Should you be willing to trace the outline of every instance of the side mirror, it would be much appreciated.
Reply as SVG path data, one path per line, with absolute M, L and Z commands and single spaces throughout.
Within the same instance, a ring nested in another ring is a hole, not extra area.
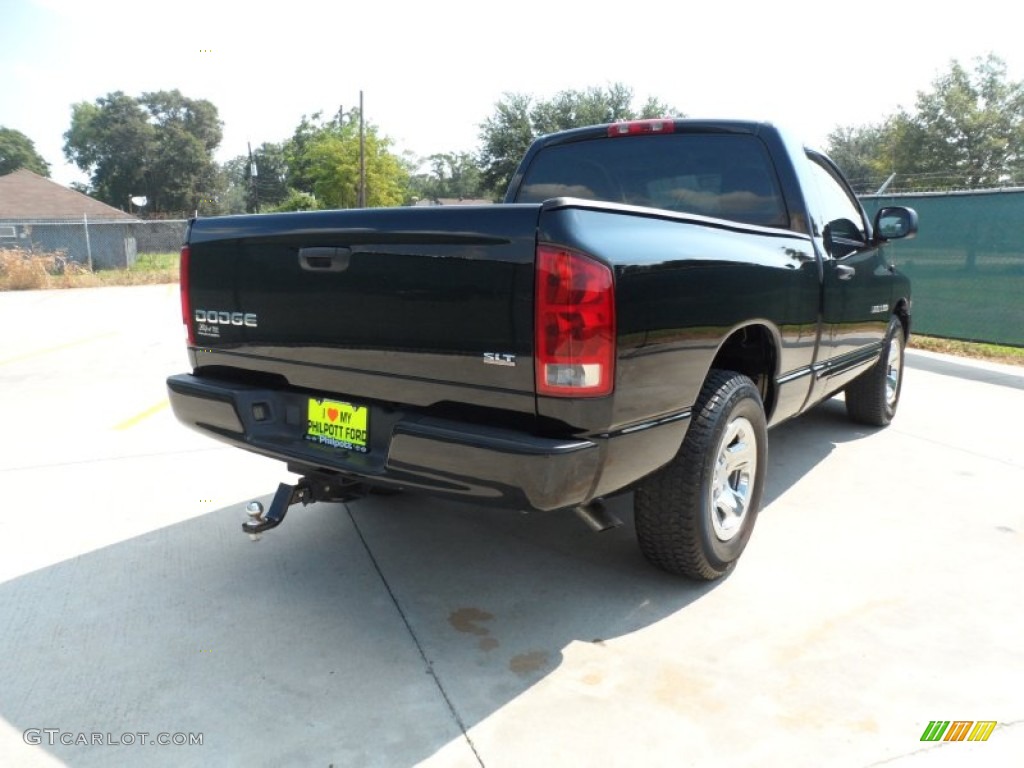
M 829 256 L 835 259 L 841 259 L 865 247 L 865 236 L 858 225 L 846 218 L 831 221 L 826 226 L 823 233 L 824 247 Z
M 914 237 L 918 231 L 918 216 L 915 210 L 907 207 L 883 207 L 876 214 L 874 220 L 874 228 L 876 240 L 885 241 L 904 238 L 909 239 Z

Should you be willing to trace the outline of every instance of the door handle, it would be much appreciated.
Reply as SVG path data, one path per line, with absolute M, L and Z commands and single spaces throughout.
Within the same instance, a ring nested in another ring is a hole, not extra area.
M 855 268 L 847 265 L 836 265 L 836 269 L 837 275 L 839 280 L 850 280 L 856 273 Z
M 299 260 L 301 268 L 308 271 L 325 272 L 337 272 L 346 270 L 349 266 L 351 254 L 351 249 L 346 247 L 301 247 L 299 251 Z

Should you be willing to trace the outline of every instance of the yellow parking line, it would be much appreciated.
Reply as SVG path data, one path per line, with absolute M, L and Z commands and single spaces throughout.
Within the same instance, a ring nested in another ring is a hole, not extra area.
M 45 355 L 111 336 L 116 335 L 117 331 L 113 331 L 69 342 L 42 349 L 36 350 L 12 357 L 0 360 L 0 365 L 3 365 Z
M 169 401 L 165 400 L 117 424 L 113 429 L 121 431 L 128 429 L 149 417 L 168 407 Z

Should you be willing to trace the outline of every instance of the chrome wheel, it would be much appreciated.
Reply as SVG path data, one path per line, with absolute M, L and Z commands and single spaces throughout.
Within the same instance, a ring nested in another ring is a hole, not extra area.
M 760 394 L 751 378 L 731 370 L 712 369 L 702 386 L 693 409 L 690 426 L 675 458 L 666 466 L 642 480 L 633 495 L 637 538 L 645 557 L 662 570 L 700 580 L 721 578 L 733 568 L 750 538 L 762 500 L 766 465 L 767 426 Z
M 890 341 L 885 378 L 885 392 L 886 404 L 892 409 L 895 405 L 898 397 L 900 378 L 902 371 L 902 337 L 901 333 L 895 333 Z
M 880 427 L 887 426 L 894 417 L 901 396 L 904 361 L 905 338 L 903 325 L 896 315 L 890 317 L 884 343 L 879 357 L 870 368 L 845 386 L 846 410 L 851 419 L 859 423 Z
M 710 509 L 713 531 L 720 541 L 729 541 L 740 532 L 751 504 L 757 467 L 757 437 L 753 425 L 745 417 L 738 417 L 728 423 L 718 447 L 710 491 Z

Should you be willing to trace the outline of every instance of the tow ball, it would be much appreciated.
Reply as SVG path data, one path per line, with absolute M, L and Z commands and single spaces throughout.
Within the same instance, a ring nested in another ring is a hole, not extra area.
M 259 501 L 253 500 L 246 505 L 246 512 L 250 519 L 242 524 L 243 531 L 247 533 L 253 541 L 259 540 L 260 534 L 276 527 L 282 523 L 290 506 L 300 502 L 305 506 L 316 501 L 346 502 L 364 495 L 359 483 L 303 477 L 294 485 L 280 483 L 266 512 Z

